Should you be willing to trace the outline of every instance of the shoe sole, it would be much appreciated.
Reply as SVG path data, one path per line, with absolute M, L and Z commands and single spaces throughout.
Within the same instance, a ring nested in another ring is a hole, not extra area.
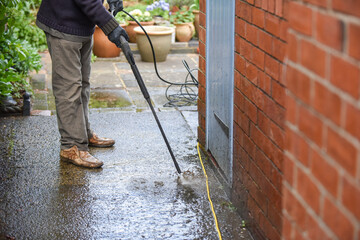
M 86 168 L 93 169 L 102 167 L 103 163 L 100 164 L 102 165 L 92 167 L 90 166 L 85 166 L 74 163 L 72 160 L 62 156 L 60 156 L 60 160 L 65 162 L 73 164 L 73 165 Z
M 89 147 L 92 147 L 105 148 L 111 147 L 115 144 L 101 145 L 88 144 Z

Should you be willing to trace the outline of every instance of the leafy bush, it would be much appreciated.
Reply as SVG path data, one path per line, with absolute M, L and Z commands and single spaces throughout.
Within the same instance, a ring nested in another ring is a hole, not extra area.
M 30 91 L 31 87 L 26 80 L 29 75 L 29 71 L 35 70 L 38 71 L 41 67 L 40 56 L 37 52 L 37 49 L 31 46 L 28 41 L 19 38 L 14 32 L 18 31 L 17 25 L 25 23 L 17 23 L 19 15 L 17 11 L 17 7 L 24 6 L 17 0 L 0 0 L 0 96 L 5 96 L 11 93 L 17 98 L 24 91 Z M 34 3 L 40 1 L 36 0 L 33 0 Z
M 13 32 L 16 37 L 20 39 L 28 41 L 32 46 L 42 51 L 47 49 L 46 37 L 43 31 L 35 25 L 36 17 L 36 3 L 29 1 L 22 1 L 17 4 L 17 6 L 12 10 L 16 11 L 16 20 L 13 25 Z
M 176 24 L 192 22 L 194 21 L 194 16 L 191 10 L 189 10 L 185 7 L 182 7 L 181 9 L 170 16 L 170 21 L 171 23 Z

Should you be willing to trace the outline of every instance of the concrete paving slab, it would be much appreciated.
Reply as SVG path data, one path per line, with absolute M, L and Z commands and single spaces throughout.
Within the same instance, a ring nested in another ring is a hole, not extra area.
M 181 168 L 184 173 L 180 178 L 177 174 L 165 145 L 151 113 L 146 111 L 141 113 L 129 112 L 93 113 L 90 118 L 94 130 L 101 136 L 113 137 L 116 141 L 116 145 L 108 149 L 91 148 L 89 152 L 105 162 L 103 168 L 95 170 L 84 169 L 59 161 L 59 136 L 55 117 L 24 117 L 0 118 L 0 238 L 5 236 L 16 239 L 218 239 L 206 194 L 205 181 L 199 162 L 196 149 L 196 136 L 179 111 L 158 112 L 158 115 Z M 211 193 L 224 239 L 248 239 L 247 231 L 241 228 L 241 220 L 232 207 L 224 191 L 205 161 L 209 177 Z

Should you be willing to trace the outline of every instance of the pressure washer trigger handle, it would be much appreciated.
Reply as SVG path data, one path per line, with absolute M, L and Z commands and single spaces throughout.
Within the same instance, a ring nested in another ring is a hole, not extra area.
M 135 60 L 134 60 L 132 52 L 128 43 L 126 39 L 124 38 L 126 37 L 120 36 L 121 48 L 126 58 L 130 65 L 135 65 Z

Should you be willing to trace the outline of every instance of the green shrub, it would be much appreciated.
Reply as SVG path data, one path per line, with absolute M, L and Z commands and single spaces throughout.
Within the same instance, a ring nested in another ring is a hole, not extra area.
M 11 93 L 16 97 L 20 97 L 20 94 L 24 91 L 31 91 L 31 87 L 26 80 L 29 75 L 29 71 L 40 70 L 41 66 L 41 58 L 37 51 L 37 49 L 31 46 L 29 42 L 19 37 L 15 32 L 20 30 L 16 27 L 21 24 L 25 25 L 26 24 L 17 22 L 19 15 L 17 11 L 18 8 L 25 5 L 20 4 L 18 0 L 0 0 L 0 96 L 5 96 Z

